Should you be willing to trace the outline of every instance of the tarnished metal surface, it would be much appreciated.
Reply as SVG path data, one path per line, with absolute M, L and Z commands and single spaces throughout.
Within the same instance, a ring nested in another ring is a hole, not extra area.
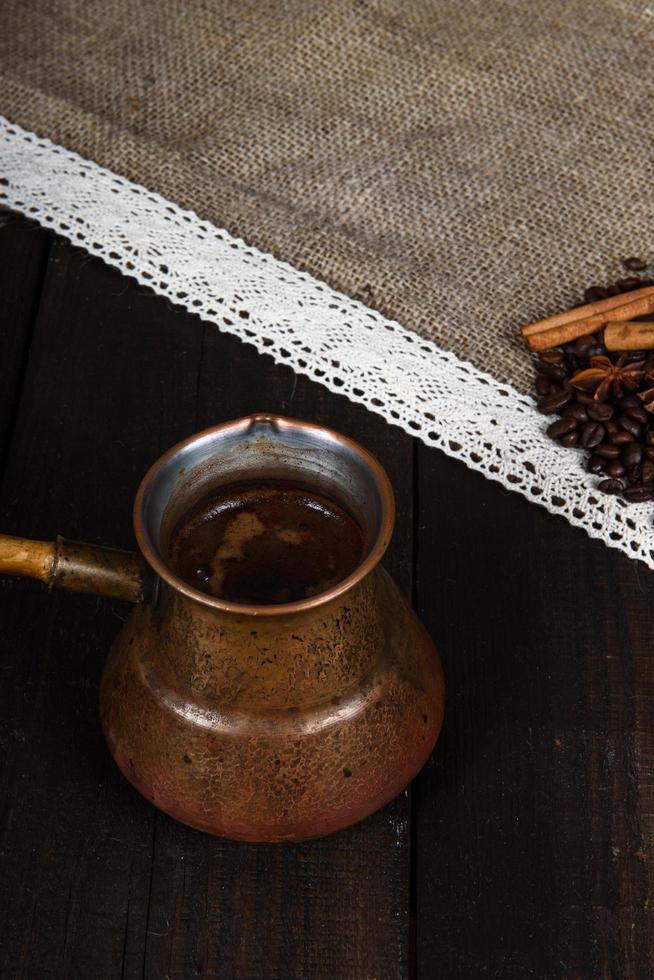
M 383 468 L 367 450 L 341 434 L 320 425 L 268 414 L 257 414 L 216 426 L 189 438 L 171 449 L 151 468 L 138 490 L 134 508 L 134 522 L 137 541 L 147 561 L 157 573 L 174 588 L 212 608 L 256 614 L 263 609 L 267 615 L 282 615 L 296 609 L 324 604 L 336 595 L 344 592 L 376 566 L 388 546 L 394 525 L 394 499 L 392 489 Z M 323 494 L 344 508 L 357 522 L 365 538 L 365 556 L 355 572 L 330 589 L 306 601 L 269 607 L 232 603 L 207 595 L 173 574 L 167 559 L 168 537 L 177 520 L 208 492 L 221 486 L 249 480 L 261 480 L 282 479 L 306 490 Z
M 57 554 L 49 582 L 49 586 L 75 592 L 89 593 L 138 603 L 149 598 L 152 587 L 153 575 L 140 555 L 118 550 L 69 541 L 59 537 L 57 541 Z
M 101 686 L 101 720 L 108 744 L 124 775 L 155 805 L 187 824 L 215 834 L 250 841 L 295 840 L 327 834 L 367 816 L 401 791 L 427 760 L 440 731 L 444 709 L 444 686 L 440 660 L 424 629 L 379 563 L 394 529 L 393 491 L 380 464 L 358 444 L 324 427 L 268 415 L 256 415 L 212 428 L 175 446 L 150 469 L 139 489 L 134 508 L 135 533 L 144 556 L 57 539 L 56 544 L 0 537 L 0 570 L 40 578 L 53 587 L 129 600 L 137 604 L 109 654 Z M 200 591 L 176 575 L 168 563 L 167 546 L 172 524 L 207 492 L 235 479 L 283 478 L 306 490 L 327 494 L 355 519 L 364 536 L 364 554 L 354 571 L 322 593 L 276 606 L 235 603 Z
M 246 616 L 208 609 L 167 587 L 157 610 L 137 606 L 120 635 L 107 664 L 101 688 L 101 721 L 113 755 L 127 778 L 156 805 L 178 819 L 200 829 L 233 838 L 257 841 L 289 840 L 325 835 L 369 815 L 401 791 L 427 760 L 441 727 L 444 707 L 444 687 L 440 663 L 427 634 L 386 573 L 378 567 L 359 584 L 323 607 L 283 616 Z
M 441 664 L 428 635 L 379 564 L 391 536 L 394 519 L 393 495 L 385 473 L 373 457 L 351 440 L 320 426 L 259 414 L 214 428 L 173 447 L 146 475 L 135 502 L 135 531 L 145 557 L 164 582 L 157 608 L 135 608 L 109 657 L 101 689 L 101 719 L 110 748 L 126 777 L 160 808 L 186 823 L 212 833 L 245 840 L 290 840 L 327 834 L 365 817 L 400 792 L 426 761 L 440 730 L 445 703 Z M 208 490 L 235 480 L 282 477 L 331 496 L 355 517 L 367 539 L 364 558 L 354 573 L 323 594 L 299 602 L 270 606 L 233 603 L 208 595 L 176 577 L 167 563 L 166 546 L 170 525 Z

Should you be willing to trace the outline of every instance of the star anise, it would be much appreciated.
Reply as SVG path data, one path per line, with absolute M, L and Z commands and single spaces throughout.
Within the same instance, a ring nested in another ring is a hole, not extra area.
M 649 412 L 654 414 L 654 388 L 649 388 L 639 393 L 638 396 L 643 402 L 643 408 Z
M 570 380 L 569 384 L 581 392 L 593 396 L 594 400 L 603 402 L 611 393 L 618 398 L 637 389 L 644 375 L 643 366 L 645 362 L 642 360 L 629 362 L 629 354 L 622 354 L 614 365 L 608 356 L 595 356 L 590 359 L 590 367 L 577 372 Z

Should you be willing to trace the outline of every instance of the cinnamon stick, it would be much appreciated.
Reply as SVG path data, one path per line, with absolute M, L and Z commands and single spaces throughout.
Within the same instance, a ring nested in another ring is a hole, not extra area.
M 654 322 L 648 321 L 633 322 L 627 321 L 611 321 L 606 324 L 604 332 L 604 344 L 609 351 L 621 351 L 654 349 Z
M 637 289 L 578 307 L 527 325 L 521 328 L 521 332 L 524 338 L 540 333 L 576 320 L 602 314 L 643 296 L 654 295 L 654 285 Z
M 642 295 L 642 291 L 635 291 L 641 293 L 640 297 L 628 301 L 634 294 L 626 293 L 621 295 L 622 304 L 590 316 L 572 319 L 524 337 L 528 346 L 533 351 L 539 351 L 562 345 L 585 335 L 594 333 L 611 320 L 627 321 L 654 311 L 654 288 L 650 288 L 648 295 Z

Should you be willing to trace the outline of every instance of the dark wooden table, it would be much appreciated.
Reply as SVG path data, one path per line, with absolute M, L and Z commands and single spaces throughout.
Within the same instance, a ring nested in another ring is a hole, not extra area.
M 445 729 L 433 758 L 408 792 L 365 822 L 330 838 L 301 845 L 253 846 L 216 839 L 188 829 L 152 808 L 120 776 L 103 742 L 97 715 L 98 683 L 105 655 L 128 610 L 122 604 L 42 590 L 35 582 L 0 579 L 1 910 L 0 959 L 2 978 L 112 980 L 118 978 L 328 980 L 458 979 L 639 980 L 652 977 L 652 889 L 654 813 L 654 576 L 649 571 L 353 405 L 214 329 L 32 224 L 7 214 L 0 216 L 0 466 L 0 530 L 50 540 L 54 535 L 133 548 L 130 514 L 135 489 L 149 464 L 177 440 L 218 421 L 263 409 L 321 421 L 360 440 L 382 459 L 397 492 L 398 524 L 387 564 L 425 621 L 442 652 L 450 694 Z

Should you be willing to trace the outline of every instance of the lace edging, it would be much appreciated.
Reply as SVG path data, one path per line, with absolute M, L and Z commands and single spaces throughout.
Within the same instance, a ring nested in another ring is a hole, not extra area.
M 342 394 L 470 467 L 565 518 L 574 526 L 654 568 L 651 504 L 628 505 L 616 497 L 601 495 L 581 466 L 582 454 L 556 446 L 545 435 L 546 420 L 535 411 L 533 400 L 400 325 L 303 272 L 256 249 L 170 201 L 0 117 L 0 201 L 49 228 L 155 291 L 338 394 Z

